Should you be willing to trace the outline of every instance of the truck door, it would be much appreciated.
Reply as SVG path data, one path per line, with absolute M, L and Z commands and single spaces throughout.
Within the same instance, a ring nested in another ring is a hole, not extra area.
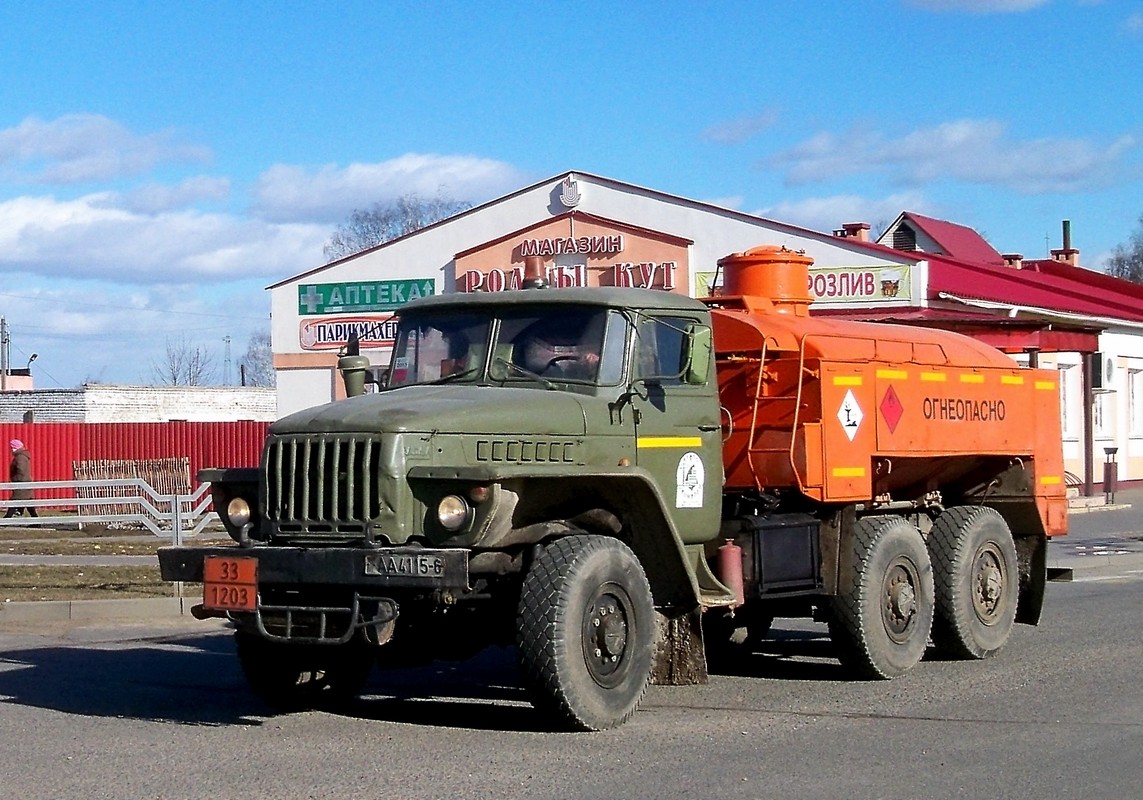
M 637 464 L 654 475 L 684 543 L 704 541 L 714 535 L 720 522 L 723 473 L 721 442 L 720 410 L 712 360 L 705 383 L 685 383 L 680 371 L 687 327 L 703 323 L 699 318 L 663 312 L 642 313 L 637 320 L 634 348 L 634 391 L 632 399 L 635 420 Z

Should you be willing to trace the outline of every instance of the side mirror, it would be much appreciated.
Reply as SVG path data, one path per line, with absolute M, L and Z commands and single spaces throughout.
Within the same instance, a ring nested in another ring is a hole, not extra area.
M 688 385 L 701 385 L 707 383 L 713 351 L 712 342 L 712 331 L 709 326 L 691 323 L 687 326 L 686 334 L 682 341 L 681 366 L 681 376 L 684 383 Z
M 369 372 L 370 364 L 368 357 L 357 355 L 347 355 L 339 358 L 337 366 L 342 378 L 348 398 L 365 394 L 365 386 Z

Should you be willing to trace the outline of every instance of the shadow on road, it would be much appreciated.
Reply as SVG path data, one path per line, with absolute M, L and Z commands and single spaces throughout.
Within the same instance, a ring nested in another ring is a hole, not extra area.
M 7 651 L 0 654 L 0 697 L 3 701 L 86 716 L 122 717 L 196 725 L 262 724 L 255 717 L 264 710 L 246 690 L 234 659 L 233 645 L 228 635 L 203 636 L 197 635 L 118 644 L 120 649 L 110 649 L 84 644 Z
M 834 647 L 825 631 L 784 628 L 777 622 L 769 633 L 767 638 L 756 644 L 751 652 L 731 663 L 720 664 L 711 668 L 711 674 L 749 678 L 781 680 L 841 682 L 851 680 L 852 676 L 837 661 Z
M 127 642 L 49 646 L 0 652 L 0 703 L 15 703 L 79 715 L 131 718 L 188 725 L 261 725 L 278 714 L 250 691 L 242 675 L 229 631 L 208 635 L 184 635 Z M 335 709 L 343 717 L 414 725 L 482 730 L 542 732 L 554 730 L 549 721 L 533 710 L 520 683 L 514 648 L 490 648 L 463 662 L 437 662 L 425 667 L 375 670 L 361 697 Z M 777 628 L 757 648 L 732 666 L 711 673 L 750 679 L 845 682 L 853 678 L 835 658 L 835 652 L 825 632 Z
M 191 635 L 107 645 L 77 644 L 0 652 L 0 703 L 14 703 L 84 716 L 129 718 L 189 725 L 260 725 L 278 714 L 249 691 L 239 667 L 230 634 Z M 492 648 L 461 664 L 434 663 L 428 667 L 374 671 L 362 697 L 336 710 L 343 716 L 411 724 L 491 730 L 538 731 L 551 729 L 531 707 L 519 685 L 514 651 Z

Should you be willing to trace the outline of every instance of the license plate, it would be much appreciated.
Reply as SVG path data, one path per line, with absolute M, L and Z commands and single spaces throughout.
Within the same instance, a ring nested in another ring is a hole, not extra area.
M 365 561 L 365 574 L 371 575 L 406 578 L 441 578 L 445 572 L 444 559 L 438 555 L 406 554 L 392 554 L 378 553 L 367 555 Z
M 257 607 L 257 559 L 248 557 L 208 556 L 204 559 L 203 571 L 204 583 L 204 607 L 213 609 L 226 610 L 255 611 Z

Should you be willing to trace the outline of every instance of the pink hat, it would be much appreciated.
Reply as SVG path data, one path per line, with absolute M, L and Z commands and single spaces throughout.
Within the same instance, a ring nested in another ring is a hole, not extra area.
M 16 450 L 23 449 L 24 445 L 22 441 L 18 439 L 14 439 L 10 441 L 10 445 L 11 449 Z

